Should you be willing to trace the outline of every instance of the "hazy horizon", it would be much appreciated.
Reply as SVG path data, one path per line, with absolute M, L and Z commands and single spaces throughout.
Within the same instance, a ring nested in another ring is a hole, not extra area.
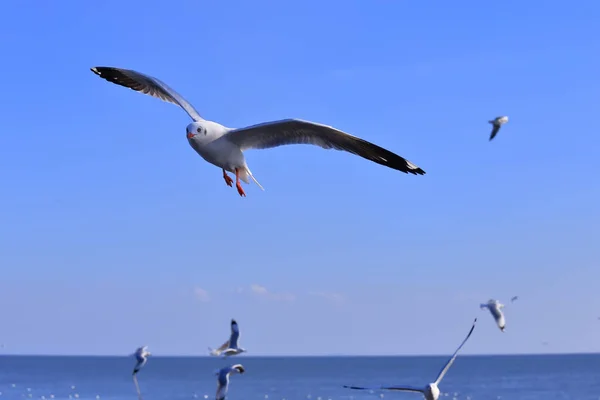
M 427 357 L 431 357 L 435 358 L 451 356 L 451 352 L 447 354 L 356 354 L 352 355 L 342 354 L 295 354 L 288 355 L 284 354 L 276 355 L 242 355 L 243 358 L 283 358 L 287 357 L 296 358 L 317 358 L 321 357 L 330 358 L 363 357 L 370 358 L 379 358 L 384 357 L 389 358 L 404 357 L 408 358 Z M 529 353 L 507 354 L 486 354 L 460 353 L 461 357 L 509 357 L 532 356 L 555 356 L 600 355 L 600 352 L 565 352 L 563 353 Z M 1 353 L 0 357 L 4 356 L 19 357 L 97 357 L 120 358 L 129 358 L 133 355 L 121 354 L 19 354 Z M 206 355 L 188 355 L 152 354 L 152 358 L 213 358 L 217 360 L 223 360 L 223 358 Z M 237 356 L 233 358 L 236 359 L 241 356 Z

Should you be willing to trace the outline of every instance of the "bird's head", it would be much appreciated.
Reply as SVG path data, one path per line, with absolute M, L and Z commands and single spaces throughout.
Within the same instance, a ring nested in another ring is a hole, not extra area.
M 208 132 L 207 128 L 201 123 L 200 123 L 196 121 L 191 123 L 186 127 L 186 136 L 189 140 L 201 138 L 205 136 L 207 136 Z
M 143 345 L 139 350 L 140 355 L 144 357 L 149 356 L 152 354 L 148 351 L 148 347 L 147 345 Z
M 245 369 L 242 364 L 237 364 L 232 366 L 232 368 L 236 370 L 241 374 L 243 374 L 245 371 Z

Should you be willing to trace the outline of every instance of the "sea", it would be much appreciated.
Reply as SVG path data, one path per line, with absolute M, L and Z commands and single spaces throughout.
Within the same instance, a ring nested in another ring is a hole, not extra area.
M 423 386 L 434 380 L 448 358 L 435 356 L 399 357 L 255 357 L 242 355 L 227 359 L 206 357 L 168 357 L 152 356 L 137 376 L 143 400 L 215 399 L 216 389 L 215 371 L 224 366 L 241 362 L 247 371 L 242 375 L 232 375 L 227 400 L 338 400 L 423 399 L 419 393 L 405 393 L 378 391 L 361 391 L 346 389 L 343 385 L 375 386 L 401 384 Z M 600 400 L 600 354 L 579 354 L 574 355 L 459 356 L 440 384 L 441 399 L 488 400 Z M 133 357 L 17 356 L 0 356 L 0 400 L 19 399 L 137 400 L 137 393 L 132 379 Z

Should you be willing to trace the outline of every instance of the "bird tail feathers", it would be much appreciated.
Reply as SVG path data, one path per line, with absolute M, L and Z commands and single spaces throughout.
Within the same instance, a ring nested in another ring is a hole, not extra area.
M 262 186 L 256 179 L 251 172 L 248 167 L 245 168 L 246 176 L 244 182 L 249 183 L 248 180 L 248 175 L 260 189 L 264 191 L 264 189 Z M 241 176 L 239 177 L 242 179 L 243 179 Z

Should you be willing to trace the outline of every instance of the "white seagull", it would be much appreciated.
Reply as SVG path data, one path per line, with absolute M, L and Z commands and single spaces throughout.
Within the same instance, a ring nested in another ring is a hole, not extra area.
M 401 391 L 421 393 L 426 400 L 438 400 L 440 393 L 438 386 L 456 358 L 459 351 L 470 337 L 475 327 L 477 321 L 476 317 L 472 326 L 466 337 L 439 373 L 435 382 L 430 383 L 423 388 L 404 385 L 400 386 L 384 386 L 376 388 L 349 386 L 343 386 L 346 388 L 361 390 L 384 390 Z
M 487 121 L 494 126 L 491 132 L 489 140 L 491 141 L 496 136 L 502 125 L 508 122 L 508 116 L 500 116 L 502 117 L 497 117 L 493 120 Z
M 239 373 L 242 374 L 245 372 L 244 366 L 240 364 L 236 364 L 231 366 L 225 367 L 216 372 L 217 377 L 218 375 L 217 383 L 216 400 L 224 400 L 227 394 L 229 383 L 229 378 L 231 374 Z
M 143 346 L 138 348 L 134 354 L 137 362 L 132 373 L 134 382 L 138 393 L 138 396 L 141 400 L 141 394 L 138 383 L 137 378 L 137 374 L 140 370 L 147 362 L 147 357 L 152 354 L 147 350 L 149 346 Z
M 231 331 L 230 338 L 217 349 L 215 350 L 209 347 L 210 354 L 214 356 L 218 356 L 222 353 L 224 357 L 236 355 L 247 351 L 243 348 L 239 347 L 239 340 L 240 334 L 239 327 L 235 319 L 231 319 Z
M 483 309 L 487 308 L 493 317 L 497 324 L 500 330 L 503 332 L 505 331 L 505 318 L 502 310 L 505 306 L 497 300 L 491 299 L 486 303 L 480 304 L 480 308 Z
M 194 120 L 186 128 L 186 136 L 191 147 L 206 161 L 222 169 L 224 181 L 231 187 L 233 182 L 232 178 L 227 175 L 227 171 L 235 174 L 237 190 L 240 196 L 246 196 L 239 179 L 248 184 L 250 178 L 263 190 L 263 188 L 253 176 L 247 165 L 243 152 L 249 149 L 263 149 L 292 144 L 312 144 L 327 149 L 334 149 L 349 152 L 390 168 L 415 175 L 424 175 L 425 171 L 404 158 L 374 144 L 326 125 L 295 119 L 287 119 L 268 122 L 237 129 L 226 127 L 216 122 L 203 119 L 190 103 L 160 80 L 133 70 L 110 67 L 93 67 L 90 71 L 108 81 L 180 106 Z

